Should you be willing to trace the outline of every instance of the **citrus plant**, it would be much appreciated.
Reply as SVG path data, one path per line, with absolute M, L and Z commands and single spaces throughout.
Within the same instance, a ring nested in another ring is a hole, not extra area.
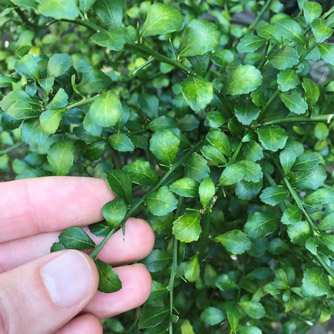
M 295 10 L 276 0 L 195 0 L 154 2 L 129 0 L 1 0 L 0 24 L 3 47 L 0 53 L 1 122 L 0 149 L 0 169 L 21 178 L 55 175 L 73 175 L 105 178 L 117 198 L 104 206 L 102 210 L 105 221 L 91 225 L 89 231 L 105 239 L 97 246 L 81 228 L 73 227 L 61 233 L 51 251 L 68 248 L 91 249 L 100 274 L 100 290 L 107 293 L 119 290 L 122 284 L 114 270 L 96 257 L 107 240 L 131 216 L 143 217 L 149 221 L 157 236 L 155 248 L 143 262 L 152 274 L 153 283 L 151 296 L 142 309 L 105 322 L 106 332 L 160 334 L 164 333 L 303 334 L 315 323 L 327 321 L 334 312 L 334 190 L 333 91 L 334 45 L 330 43 L 334 25 L 334 7 L 327 8 L 328 2 L 295 1 Z M 329 77 L 315 79 L 312 68 L 320 62 L 328 70 Z

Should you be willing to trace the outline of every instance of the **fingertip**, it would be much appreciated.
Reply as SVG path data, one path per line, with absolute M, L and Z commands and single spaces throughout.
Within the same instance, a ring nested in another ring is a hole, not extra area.
M 95 316 L 91 314 L 85 314 L 77 317 L 73 319 L 63 327 L 54 334 L 103 334 L 103 328 L 101 323 L 99 319 Z

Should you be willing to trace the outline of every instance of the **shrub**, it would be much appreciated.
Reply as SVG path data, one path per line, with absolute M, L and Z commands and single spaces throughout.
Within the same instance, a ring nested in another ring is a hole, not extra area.
M 233 334 L 286 333 L 305 333 L 312 323 L 327 321 L 334 310 L 333 294 L 334 276 L 334 195 L 332 166 L 334 159 L 333 136 L 333 91 L 334 44 L 330 44 L 334 23 L 334 7 L 325 9 L 326 3 L 298 0 L 297 12 L 276 0 L 260 1 L 191 0 L 162 2 L 107 0 L 13 0 L 1 2 L 0 22 L 4 49 L 0 51 L 1 129 L 0 168 L 10 176 L 12 171 L 20 178 L 70 174 L 105 178 L 118 199 L 106 204 L 102 211 L 106 220 L 89 227 L 93 233 L 108 238 L 132 215 L 148 219 L 157 235 L 155 250 L 143 261 L 153 275 L 152 295 L 138 314 L 130 313 L 118 319 L 109 319 L 106 324 L 113 332 L 142 333 L 229 333 Z M 74 227 L 62 233 L 52 250 L 67 248 L 87 249 L 95 246 L 82 229 Z M 119 289 L 120 282 L 110 266 L 97 260 L 101 275 L 100 289 L 108 293 Z M 315 79 L 313 67 L 320 61 L 331 78 Z M 99 245 L 92 254 L 93 259 L 103 245 Z M 77 239 L 69 243 L 68 235 Z M 110 275 L 112 283 L 104 278 Z

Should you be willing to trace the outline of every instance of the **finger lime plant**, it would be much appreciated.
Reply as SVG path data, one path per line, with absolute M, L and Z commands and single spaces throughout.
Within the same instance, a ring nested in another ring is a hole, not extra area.
M 102 208 L 105 221 L 90 226 L 90 232 L 105 239 L 97 246 L 80 227 L 73 227 L 61 233 L 51 251 L 68 248 L 93 249 L 91 256 L 96 262 L 100 275 L 99 289 L 106 293 L 120 290 L 121 283 L 115 271 L 96 257 L 111 235 L 121 227 L 126 238 L 124 223 L 131 215 L 148 219 L 157 235 L 155 249 L 143 262 L 152 274 L 153 284 L 151 296 L 140 310 L 106 322 L 106 331 L 114 333 L 222 333 L 239 334 L 304 333 L 316 322 L 326 322 L 334 311 L 334 179 L 332 168 L 334 161 L 333 130 L 334 80 L 332 75 L 320 81 L 313 80 L 312 69 L 317 62 L 327 65 L 330 74 L 334 64 L 334 45 L 330 43 L 334 25 L 334 7 L 326 8 L 327 3 L 298 0 L 298 10 L 293 16 L 286 14 L 284 5 L 278 1 L 226 0 L 145 1 L 99 0 L 1 0 L 0 22 L 3 47 L 0 53 L 1 122 L 0 151 L 0 169 L 15 172 L 18 178 L 60 175 L 104 177 L 117 197 Z M 239 12 L 248 13 L 252 23 L 246 24 Z

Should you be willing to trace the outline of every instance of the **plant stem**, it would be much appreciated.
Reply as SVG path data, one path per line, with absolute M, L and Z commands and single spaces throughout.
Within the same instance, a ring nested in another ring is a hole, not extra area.
M 20 146 L 22 145 L 22 143 L 18 143 L 16 144 L 11 146 L 5 149 L 0 151 L 0 155 L 2 155 L 10 152 L 14 150 Z
M 175 170 L 183 163 L 188 159 L 191 154 L 199 148 L 202 144 L 203 140 L 201 140 L 195 145 L 182 157 L 173 165 L 170 169 L 160 180 L 157 184 L 153 187 L 141 198 L 133 205 L 131 207 L 123 219 L 119 226 L 123 226 L 125 223 L 132 215 L 140 205 L 144 203 L 147 198 L 153 193 L 160 188 L 160 187 Z M 98 254 L 105 244 L 116 231 L 118 229 L 112 229 L 109 233 L 103 240 L 90 255 L 91 258 L 95 259 Z
M 272 1 L 273 0 L 268 0 L 264 6 L 262 8 L 253 22 L 250 26 L 248 30 L 250 31 L 253 30 L 263 15 L 269 7 L 271 5 Z
M 173 313 L 174 295 L 173 293 L 175 277 L 177 270 L 177 260 L 178 242 L 176 238 L 174 238 L 173 253 L 173 257 L 171 273 L 169 283 L 170 301 L 169 328 L 169 334 L 173 334 L 173 320 L 172 322 Z
M 76 102 L 67 106 L 66 109 L 67 110 L 69 110 L 80 106 L 94 102 L 100 95 L 96 95 L 96 96 L 86 99 L 84 99 L 78 102 Z
M 264 68 L 263 67 L 265 64 L 268 57 L 268 52 L 270 44 L 270 40 L 267 40 L 266 43 L 264 52 L 263 56 L 261 60 L 261 62 L 258 67 L 258 68 L 260 71 Z
M 235 151 L 233 155 L 230 160 L 229 159 L 228 165 L 230 165 L 234 163 L 242 147 L 242 144 L 244 143 L 240 142 Z
M 280 91 L 278 88 L 275 92 L 267 102 L 264 107 L 262 111 L 262 115 L 266 114 L 265 113 L 268 109 L 270 105 L 274 100 L 276 98 Z
M 20 17 L 23 22 L 28 26 L 34 28 L 34 29 L 38 28 L 40 28 L 28 20 L 24 13 L 25 12 L 22 12 L 20 8 L 15 6 L 14 9 L 16 12 Z
M 311 117 L 299 117 L 301 116 L 291 117 L 281 118 L 257 124 L 256 126 L 258 127 L 263 126 L 278 124 L 293 123 L 314 122 L 323 122 L 330 123 L 333 118 L 334 118 L 334 114 L 325 114 L 327 115 L 322 115 Z

